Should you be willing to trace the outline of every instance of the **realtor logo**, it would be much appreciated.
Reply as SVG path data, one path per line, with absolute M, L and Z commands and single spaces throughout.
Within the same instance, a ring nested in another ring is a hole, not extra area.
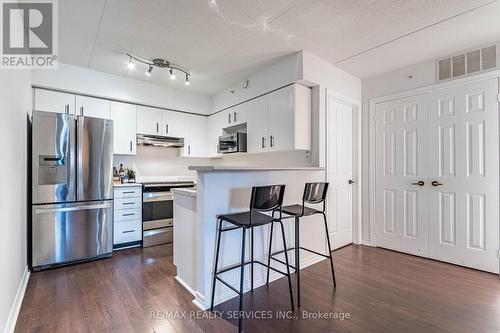
M 1 0 L 1 6 L 2 30 L 1 34 L 2 42 L 1 40 L 2 51 L 1 68 L 57 68 L 57 4 L 56 0 L 45 0 L 41 1 L 33 0 Z

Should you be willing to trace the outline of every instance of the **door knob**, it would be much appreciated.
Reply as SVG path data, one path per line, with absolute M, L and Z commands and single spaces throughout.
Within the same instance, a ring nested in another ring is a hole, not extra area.
M 355 182 L 353 180 L 349 179 L 348 184 L 352 184 Z
M 412 183 L 412 185 L 423 186 L 425 185 L 425 182 L 421 180 L 420 181 Z
M 431 185 L 437 187 L 435 186 L 440 186 L 444 184 L 437 182 L 439 181 L 432 181 Z

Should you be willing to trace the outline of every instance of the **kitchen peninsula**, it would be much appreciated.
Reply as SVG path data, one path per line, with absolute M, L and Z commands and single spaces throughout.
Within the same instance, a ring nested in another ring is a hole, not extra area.
M 174 232 L 174 263 L 177 267 L 177 280 L 195 296 L 194 303 L 203 310 L 209 308 L 211 292 L 211 281 L 214 268 L 214 261 L 217 219 L 217 214 L 230 213 L 248 210 L 252 186 L 275 184 L 286 184 L 284 204 L 301 203 L 305 182 L 325 181 L 326 173 L 324 168 L 312 167 L 272 168 L 232 166 L 193 166 L 189 169 L 197 171 L 197 190 L 174 189 L 174 218 L 177 222 Z M 327 253 L 327 247 L 321 216 L 312 216 L 305 219 L 306 228 L 301 231 L 301 244 L 322 253 Z M 218 267 L 225 267 L 239 262 L 240 258 L 241 230 L 235 230 L 224 234 L 221 239 L 221 254 Z M 254 254 L 256 260 L 266 260 L 269 241 L 268 225 L 255 229 Z M 215 305 L 237 295 L 224 285 L 216 287 Z M 254 265 L 254 288 L 264 285 L 267 271 L 259 265 Z M 304 253 L 301 257 L 300 267 L 304 268 L 321 260 L 320 256 Z M 284 220 L 285 230 L 289 247 L 293 246 L 294 238 L 292 219 Z M 224 279 L 236 286 L 239 280 L 239 269 L 225 273 Z M 273 241 L 273 251 L 281 250 L 284 245 L 276 232 Z M 245 269 L 245 283 L 249 282 L 250 269 L 248 265 Z M 272 271 L 270 277 L 270 281 L 283 277 Z M 289 258 L 293 264 L 293 255 L 289 255 Z M 245 291 L 249 290 L 249 285 L 245 285 Z

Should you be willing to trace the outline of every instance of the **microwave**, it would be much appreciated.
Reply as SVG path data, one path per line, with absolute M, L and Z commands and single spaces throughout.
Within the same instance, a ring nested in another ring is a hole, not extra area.
M 218 148 L 218 153 L 227 154 L 225 153 L 247 152 L 247 134 L 242 132 L 238 132 L 230 134 L 224 135 L 219 137 Z

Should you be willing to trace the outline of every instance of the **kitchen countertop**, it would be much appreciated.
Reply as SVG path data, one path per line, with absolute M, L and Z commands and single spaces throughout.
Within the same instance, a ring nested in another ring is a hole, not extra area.
M 323 167 L 263 167 L 241 166 L 189 166 L 189 170 L 200 171 L 322 171 L 327 170 Z
M 127 183 L 117 184 L 113 184 L 114 187 L 138 187 L 142 186 L 142 183 L 135 182 L 137 183 Z
M 197 193 L 197 191 L 196 189 L 186 188 L 174 188 L 170 191 L 172 191 L 172 193 L 177 194 L 187 195 L 189 196 L 196 197 Z

